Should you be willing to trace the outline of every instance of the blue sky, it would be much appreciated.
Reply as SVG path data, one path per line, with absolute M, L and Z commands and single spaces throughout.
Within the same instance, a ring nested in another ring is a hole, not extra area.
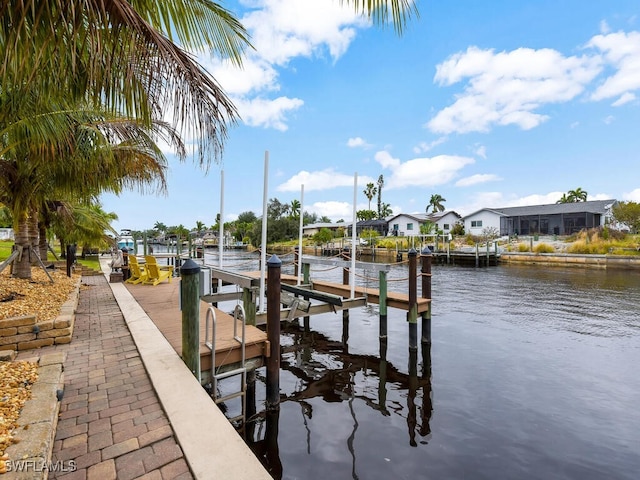
M 169 191 L 166 197 L 127 192 L 119 197 L 103 195 L 103 208 L 120 216 L 114 228 L 149 229 L 157 222 L 193 228 L 198 220 L 211 226 L 220 210 L 220 171 L 224 169 L 224 202 L 225 222 L 248 210 L 261 216 L 265 151 L 269 152 L 268 196 L 284 203 L 301 198 L 301 184 L 304 188 L 304 210 L 337 219 L 351 220 L 356 172 L 358 176 L 357 209 L 369 208 L 364 186 L 384 175 L 383 202 L 390 204 L 394 214 L 423 212 L 434 192 L 445 198 L 444 206 L 465 216 L 480 208 L 555 203 L 566 191 L 581 187 L 591 200 L 612 198 L 640 202 L 640 47 L 640 2 L 620 0 L 608 2 L 576 0 L 417 1 L 421 18 L 412 20 L 401 37 L 389 28 L 374 27 L 335 0 L 258 0 L 223 3 L 248 27 L 256 51 L 246 55 L 242 71 L 201 53 L 198 57 L 233 99 L 243 120 L 230 130 L 222 162 L 212 164 L 206 176 L 193 160 L 180 164 L 170 153 Z

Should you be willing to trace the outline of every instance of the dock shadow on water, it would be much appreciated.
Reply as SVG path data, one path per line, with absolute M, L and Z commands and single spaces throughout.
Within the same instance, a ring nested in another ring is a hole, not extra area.
M 640 468 L 640 374 L 640 273 L 636 271 L 616 272 L 576 269 L 501 266 L 488 269 L 433 267 L 432 347 L 410 352 L 405 312 L 389 311 L 387 344 L 379 341 L 377 307 L 352 309 L 348 330 L 343 329 L 342 316 L 330 313 L 312 317 L 306 327 L 302 318 L 282 325 L 281 342 L 282 355 L 280 385 L 282 401 L 278 412 L 264 412 L 264 369 L 259 369 L 245 434 L 246 441 L 276 479 L 331 480 L 446 479 L 636 479 Z M 401 265 L 389 274 L 401 279 L 407 274 Z M 232 417 L 236 405 L 227 405 Z

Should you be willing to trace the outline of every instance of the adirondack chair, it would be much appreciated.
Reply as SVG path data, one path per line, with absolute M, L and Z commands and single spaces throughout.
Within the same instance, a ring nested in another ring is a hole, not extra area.
M 145 267 L 147 278 L 142 284 L 149 284 L 155 286 L 167 279 L 170 284 L 173 274 L 173 266 L 170 265 L 166 266 L 162 266 L 158 265 L 157 260 L 154 256 L 146 255 L 145 258 Z
M 143 283 L 148 278 L 146 269 L 141 265 L 140 265 L 136 256 L 132 255 L 127 258 L 131 275 L 124 283 L 136 284 Z

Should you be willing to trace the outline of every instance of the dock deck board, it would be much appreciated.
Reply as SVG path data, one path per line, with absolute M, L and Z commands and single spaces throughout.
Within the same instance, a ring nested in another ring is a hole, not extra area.
M 182 354 L 182 314 L 179 308 L 179 290 L 180 280 L 175 277 L 171 283 L 166 282 L 155 286 L 126 284 L 127 288 L 178 354 Z M 241 361 L 241 352 L 239 343 L 233 339 L 233 316 L 215 308 L 217 323 L 215 367 L 233 365 Z M 268 351 L 267 334 L 258 328 L 246 325 L 246 359 L 258 359 L 262 364 L 262 359 Z M 205 338 L 206 316 L 209 304 L 201 301 L 200 316 L 200 345 L 201 371 L 207 371 L 211 369 L 211 352 L 204 344 Z
M 341 296 L 347 299 L 351 294 L 351 286 L 326 281 L 312 280 L 313 289 L 322 292 Z M 409 310 L 409 298 L 408 294 L 390 291 L 387 291 L 387 306 L 407 311 Z M 367 297 L 367 302 L 372 303 L 379 304 L 379 289 L 373 288 L 356 286 L 354 292 L 356 297 Z M 431 299 L 417 297 L 417 313 L 428 312 Z M 293 285 L 297 284 L 297 277 L 293 275 L 281 274 L 281 282 Z M 254 272 L 242 272 L 247 276 L 254 278 L 259 278 L 260 272 L 252 271 Z

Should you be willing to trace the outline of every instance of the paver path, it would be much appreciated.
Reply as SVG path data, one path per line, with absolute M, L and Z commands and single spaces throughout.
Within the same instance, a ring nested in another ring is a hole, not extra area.
M 74 459 L 77 469 L 73 472 L 50 472 L 49 478 L 70 479 L 125 480 L 134 478 L 157 479 L 189 479 L 193 478 L 145 369 L 120 309 L 104 276 L 85 276 L 82 281 L 72 343 L 68 345 L 55 346 L 55 350 L 66 350 L 67 356 L 64 364 L 65 386 L 53 450 L 53 462 L 68 462 Z

